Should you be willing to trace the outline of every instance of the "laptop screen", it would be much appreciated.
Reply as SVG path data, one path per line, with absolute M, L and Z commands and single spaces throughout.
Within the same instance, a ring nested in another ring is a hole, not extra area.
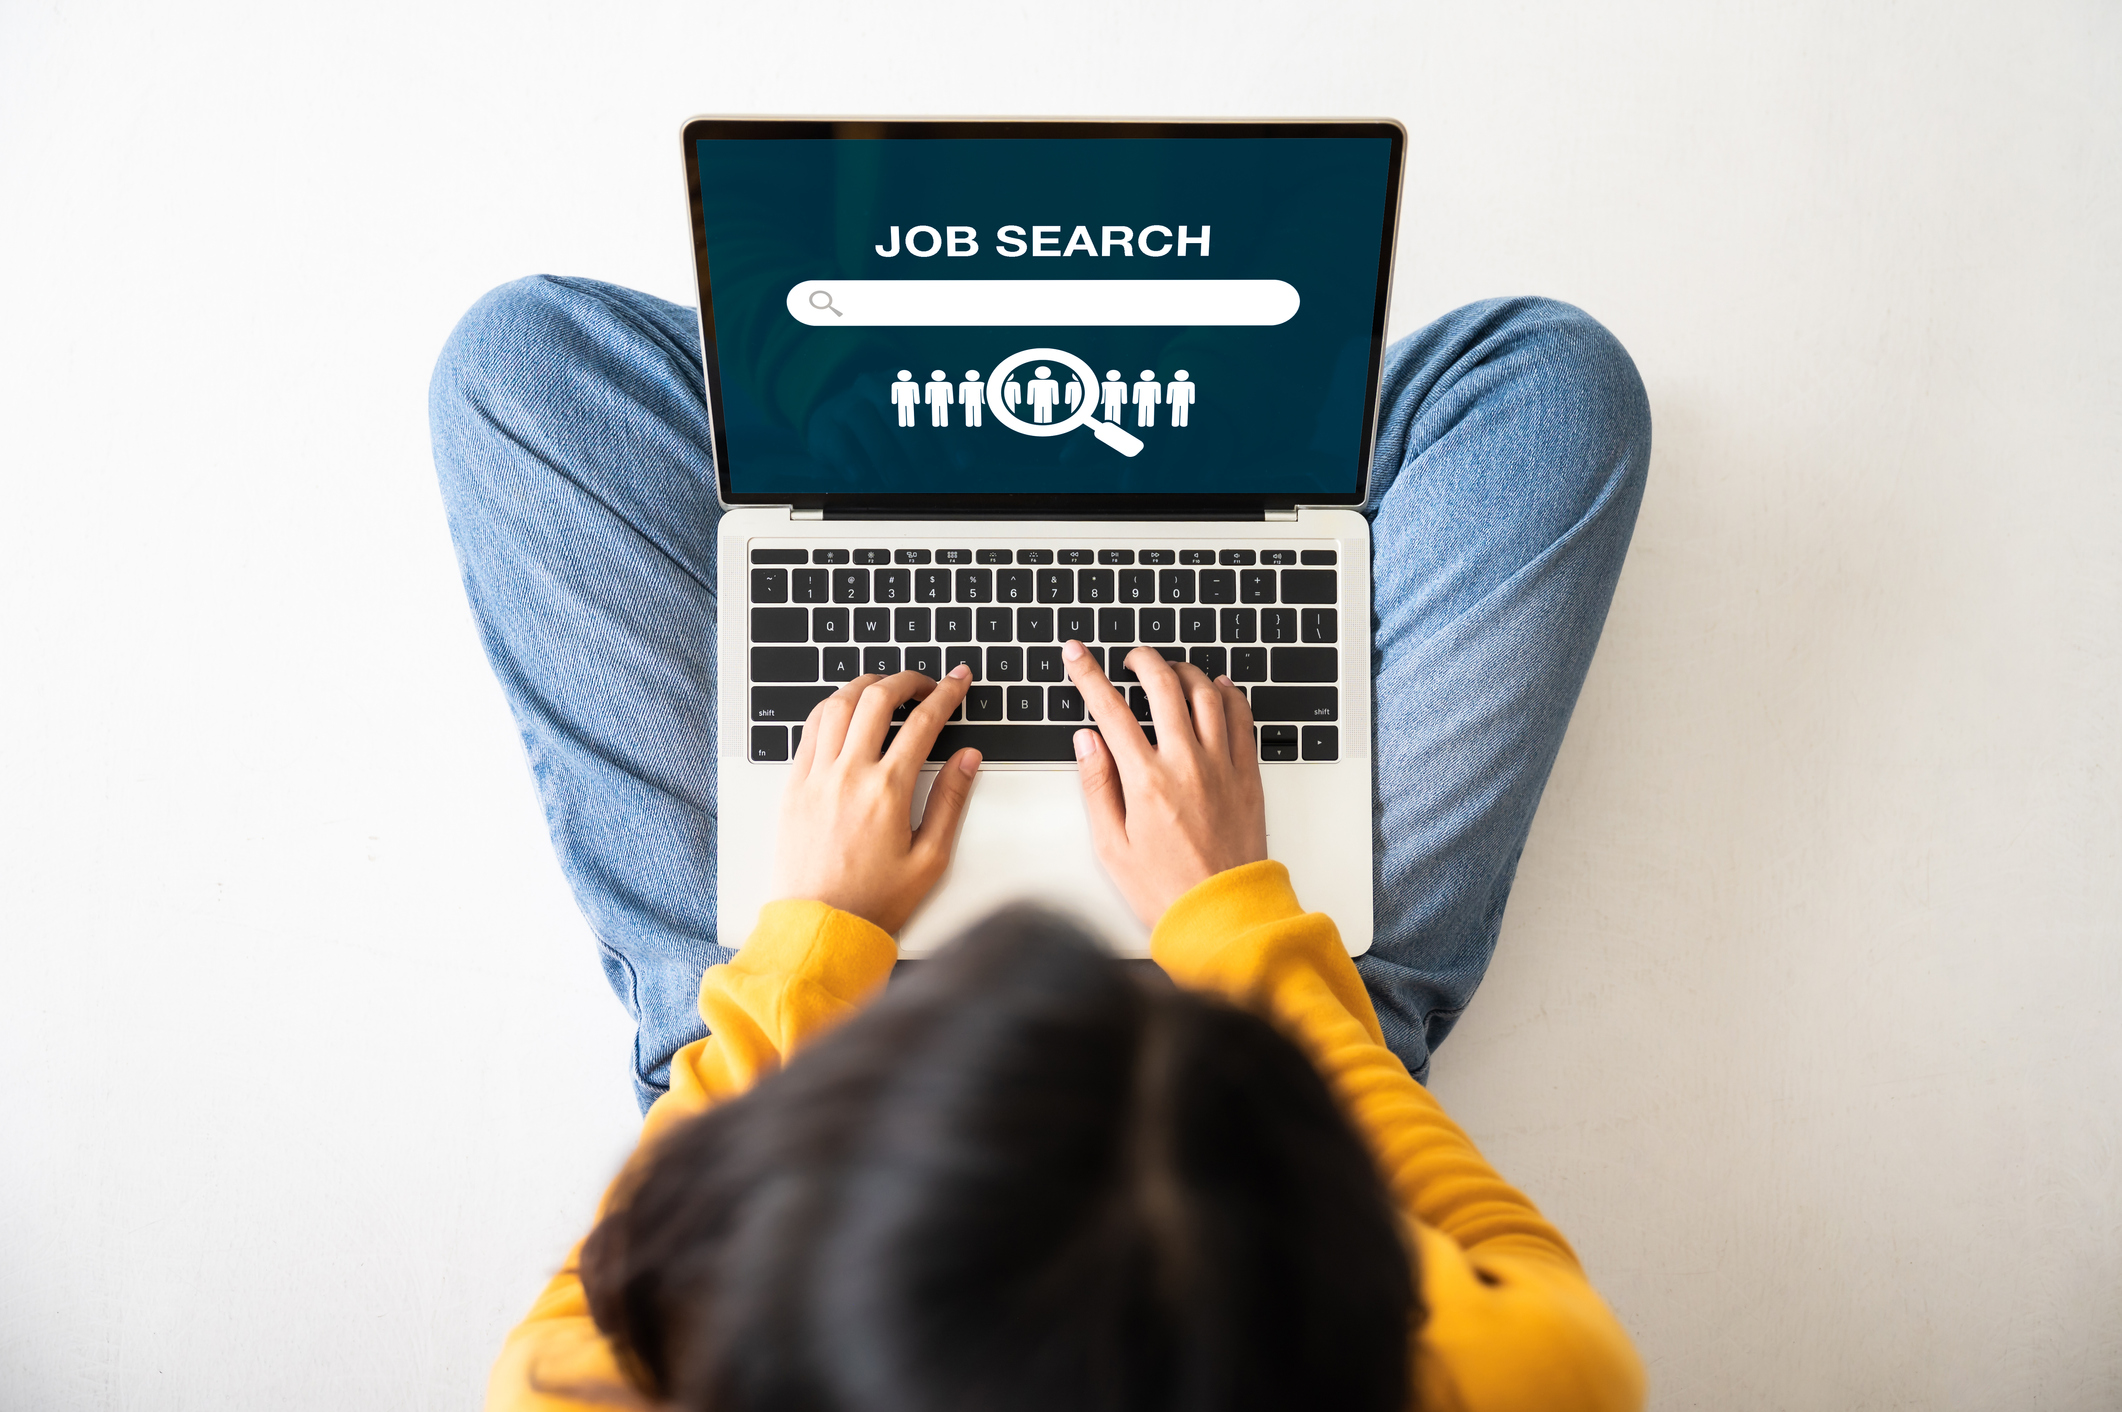
M 1398 195 L 1402 134 L 1394 124 L 848 123 L 698 120 L 686 129 L 708 378 L 723 496 L 726 502 L 1131 510 L 1359 502 L 1365 486 Z

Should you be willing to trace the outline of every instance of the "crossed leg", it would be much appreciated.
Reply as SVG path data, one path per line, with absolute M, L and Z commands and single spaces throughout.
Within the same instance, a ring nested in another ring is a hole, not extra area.
M 597 281 L 538 277 L 498 288 L 473 307 L 447 341 L 429 392 L 436 461 L 464 580 L 483 643 L 521 732 L 563 871 L 597 939 L 607 978 L 637 1024 L 633 1077 L 643 1107 L 666 1088 L 670 1056 L 704 1032 L 695 1005 L 701 972 L 733 953 L 715 937 L 715 524 L 720 515 L 692 311 Z M 1373 494 L 1377 755 L 1377 906 L 1374 948 L 1359 963 L 1390 1043 L 1418 1077 L 1486 970 L 1516 861 L 1603 621 L 1640 497 L 1649 444 L 1648 408 L 1628 355 L 1588 315 L 1548 301 L 1518 299 L 1462 308 L 1389 350 Z

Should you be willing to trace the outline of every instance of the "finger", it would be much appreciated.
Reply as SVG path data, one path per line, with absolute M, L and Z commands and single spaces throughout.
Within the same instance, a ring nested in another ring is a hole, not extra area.
M 1081 729 L 1074 734 L 1079 776 L 1095 850 L 1102 855 L 1126 844 L 1124 796 L 1117 764 L 1095 730 Z
M 1127 665 L 1139 678 L 1150 705 L 1152 723 L 1158 731 L 1159 752 L 1175 748 L 1198 749 L 1198 740 L 1188 713 L 1187 699 L 1177 670 L 1152 647 L 1137 647 L 1128 655 Z
M 1063 648 L 1064 663 L 1072 682 L 1084 698 L 1087 711 L 1103 732 L 1103 739 L 1115 761 L 1125 772 L 1145 764 L 1152 752 L 1125 699 L 1110 681 L 1093 656 L 1077 640 L 1070 640 Z
M 1242 784 L 1255 793 L 1262 789 L 1257 745 L 1254 736 L 1254 721 L 1244 693 L 1226 676 L 1218 677 L 1216 685 L 1223 702 L 1230 756 Z
M 808 724 L 805 732 L 807 744 L 816 734 L 815 760 L 819 765 L 829 764 L 837 760 L 843 751 L 844 742 L 857 702 L 865 688 L 879 679 L 874 674 L 865 674 L 844 684 L 834 694 L 818 704 L 816 720 Z
M 902 726 L 890 749 L 887 760 L 895 773 L 910 777 L 926 760 L 945 724 L 963 701 L 970 688 L 970 669 L 962 662 L 936 684 Z
M 924 674 L 916 672 L 901 672 L 889 677 L 874 678 L 858 699 L 847 733 L 843 754 L 864 761 L 875 761 L 881 754 L 892 716 L 904 701 L 924 698 L 936 690 L 936 683 Z
M 800 780 L 808 777 L 816 757 L 819 726 L 826 703 L 831 698 L 825 698 L 814 704 L 799 731 L 799 739 L 791 761 L 793 778 Z
M 1187 702 L 1196 733 L 1204 749 L 1212 758 L 1221 759 L 1227 756 L 1229 748 L 1225 723 L 1225 706 L 1214 684 L 1197 666 L 1187 663 L 1173 666 Z
M 916 865 L 924 871 L 940 872 L 952 854 L 981 758 L 979 750 L 968 748 L 956 752 L 937 774 L 925 807 L 921 824 L 914 833 L 912 849 Z

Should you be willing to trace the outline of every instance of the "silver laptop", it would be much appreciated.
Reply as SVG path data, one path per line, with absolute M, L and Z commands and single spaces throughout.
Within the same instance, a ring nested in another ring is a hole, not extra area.
M 1237 682 L 1257 718 L 1270 846 L 1307 906 L 1333 915 L 1352 953 L 1367 949 L 1373 928 L 1369 536 L 1364 518 L 1406 134 L 1395 122 L 867 121 L 699 118 L 684 127 L 705 373 L 719 480 L 719 934 L 743 939 L 768 896 L 778 803 L 802 723 L 814 703 L 860 673 L 971 667 L 975 685 L 930 758 L 975 745 L 985 756 L 950 872 L 898 937 L 903 955 L 922 955 L 995 906 L 1027 897 L 1075 914 L 1126 954 L 1146 954 L 1148 935 L 1095 862 L 1075 775 L 1072 734 L 1091 723 L 1061 667 L 1061 645 L 1073 637 L 1096 652 L 1146 723 L 1147 703 L 1120 662 L 1138 644 Z

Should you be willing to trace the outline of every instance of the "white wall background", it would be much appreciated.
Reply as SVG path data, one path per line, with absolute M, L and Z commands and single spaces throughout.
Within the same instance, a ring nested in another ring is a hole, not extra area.
M 0 930 L 0 1407 L 32 1409 L 460 1408 L 631 1137 L 624 1026 L 551 859 L 503 704 L 479 657 L 433 489 L 423 395 L 444 332 L 484 288 L 532 271 L 592 274 L 691 301 L 676 126 L 690 112 L 1394 115 L 1414 132 L 1395 330 L 1489 293 L 1548 292 L 1592 309 L 1632 348 L 1652 393 L 1658 444 L 1633 559 L 1531 843 L 1491 980 L 1436 1067 L 1437 1091 L 1574 1238 L 1648 1359 L 1659 1408 L 2110 1408 L 2122 1403 L 2122 252 L 2122 13 L 2111 3 L 1116 5 L 134 5 L 5 0 L 0 17 Z

